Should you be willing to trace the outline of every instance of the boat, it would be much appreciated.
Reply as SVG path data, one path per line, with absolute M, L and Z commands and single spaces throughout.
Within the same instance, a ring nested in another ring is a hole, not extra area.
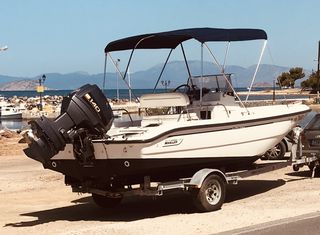
M 213 168 L 225 172 L 246 169 L 269 149 L 281 141 L 311 109 L 302 103 L 248 107 L 247 102 L 242 101 L 232 85 L 232 73 L 224 73 L 224 65 L 218 62 L 207 42 L 223 42 L 227 43 L 256 40 L 263 40 L 263 47 L 254 76 L 256 75 L 267 40 L 266 31 L 259 29 L 238 29 L 192 28 L 156 33 L 138 35 L 114 41 L 107 44 L 104 50 L 106 57 L 110 59 L 126 84 L 126 75 L 135 50 L 144 49 L 168 49 L 169 53 L 155 85 L 156 89 L 172 51 L 180 48 L 185 62 L 188 75 L 185 81 L 173 90 L 162 93 L 152 93 L 143 95 L 139 98 L 141 111 L 145 114 L 138 120 L 128 120 L 120 124 L 114 122 L 113 112 L 106 98 L 97 85 L 85 85 L 76 90 L 63 100 L 60 117 L 53 121 L 43 117 L 30 123 L 32 131 L 26 132 L 25 137 L 29 147 L 24 150 L 27 156 L 42 163 L 44 167 L 64 174 L 66 183 L 79 192 L 92 192 L 106 196 L 106 192 L 119 192 L 126 187 L 130 189 L 132 184 L 143 184 L 146 175 L 151 182 L 165 182 L 191 176 L 200 169 Z M 207 50 L 213 61 L 213 65 L 219 68 L 219 74 L 204 74 L 203 68 L 200 74 L 192 75 L 185 54 L 183 42 L 193 40 L 201 45 L 201 61 L 203 65 L 203 49 Z M 119 71 L 111 54 L 131 49 L 129 61 L 124 74 Z
M 14 105 L 7 102 L 3 100 L 0 101 L 0 120 L 17 119 L 22 119 L 22 111 L 18 108 L 14 106 Z

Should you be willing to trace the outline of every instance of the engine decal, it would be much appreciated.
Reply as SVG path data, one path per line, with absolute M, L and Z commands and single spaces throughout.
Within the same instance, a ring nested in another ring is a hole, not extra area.
M 84 95 L 85 98 L 91 105 L 96 111 L 97 112 L 99 113 L 101 110 L 100 108 L 94 100 L 89 93 L 88 93 Z

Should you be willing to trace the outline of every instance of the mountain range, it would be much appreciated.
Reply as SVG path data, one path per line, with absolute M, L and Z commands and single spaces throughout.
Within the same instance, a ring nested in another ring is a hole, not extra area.
M 102 86 L 104 77 L 103 73 L 95 74 L 89 74 L 85 72 L 76 72 L 65 74 L 57 73 L 47 73 L 44 85 L 45 85 L 46 89 L 63 90 L 70 90 L 75 89 L 87 83 L 94 84 Z M 163 64 L 158 64 L 146 70 L 130 73 L 131 87 L 135 89 L 144 89 L 153 88 L 157 79 L 162 69 Z M 169 88 L 173 88 L 181 84 L 185 84 L 188 77 L 188 73 L 184 61 L 175 61 L 168 63 L 160 80 L 170 81 Z M 41 75 L 34 77 L 17 77 L 0 75 L 0 90 L 34 90 Z M 272 86 L 274 80 L 283 72 L 287 72 L 291 68 L 274 65 L 261 64 L 255 79 L 255 86 Z M 248 68 L 232 65 L 226 67 L 224 72 L 233 74 L 233 83 L 235 87 L 249 87 L 256 65 L 249 66 Z M 106 89 L 113 89 L 117 88 L 117 73 L 106 73 Z M 189 61 L 189 66 L 190 70 L 193 75 L 201 75 L 201 65 L 200 61 Z M 204 74 L 216 74 L 220 72 L 217 67 L 213 66 L 211 62 L 204 62 L 203 68 Z M 123 81 L 118 81 L 118 85 L 120 89 L 127 88 Z M 158 88 L 163 88 L 160 81 Z M 300 81 L 298 81 L 296 86 L 300 86 Z M 307 77 L 310 72 L 305 71 Z

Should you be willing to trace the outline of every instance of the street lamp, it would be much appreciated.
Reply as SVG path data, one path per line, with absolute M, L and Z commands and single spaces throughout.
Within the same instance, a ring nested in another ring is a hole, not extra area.
M 39 82 L 39 86 L 37 86 L 37 92 L 39 93 L 40 97 L 40 103 L 39 110 L 41 111 L 43 110 L 42 101 L 42 94 L 44 91 L 44 87 L 43 85 L 46 79 L 46 75 L 43 74 L 38 80 Z
M 277 80 L 273 79 L 273 102 L 275 102 L 275 93 L 276 81 Z
M 317 67 L 317 73 L 318 83 L 318 88 L 317 86 L 318 90 L 319 92 L 319 81 L 320 77 L 319 79 L 320 74 L 320 70 L 319 72 L 320 68 L 320 40 L 318 43 L 318 52 Z
M 317 81 L 317 94 L 316 103 L 319 104 L 320 98 L 319 94 L 320 76 L 319 70 L 320 64 L 320 41 L 317 43 L 319 43 L 318 46 L 318 59 L 314 61 L 317 61 L 317 72 L 315 73 Z
M 170 80 L 162 80 L 161 82 L 162 86 L 166 87 L 165 88 L 165 91 L 167 91 L 167 88 L 170 84 Z

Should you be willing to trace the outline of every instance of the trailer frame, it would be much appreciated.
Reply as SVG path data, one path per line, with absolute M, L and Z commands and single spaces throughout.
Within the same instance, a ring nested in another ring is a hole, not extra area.
M 234 172 L 224 172 L 220 169 L 208 168 L 201 169 L 194 173 L 191 177 L 185 178 L 181 178 L 175 181 L 161 182 L 151 182 L 150 176 L 144 176 L 143 183 L 134 185 L 128 185 L 114 191 L 110 191 L 88 187 L 87 186 L 71 185 L 73 192 L 84 193 L 92 193 L 94 199 L 97 204 L 103 207 L 113 205 L 113 202 L 120 203 L 122 197 L 133 196 L 149 196 L 158 197 L 170 192 L 182 191 L 191 192 L 196 206 L 200 211 L 206 212 L 220 209 L 224 201 L 226 193 L 226 185 L 231 184 L 237 184 L 241 180 L 253 176 L 273 171 L 290 166 L 296 171 L 303 166 L 308 165 L 312 172 L 312 177 L 314 177 L 316 168 L 319 169 L 320 161 L 320 151 L 303 150 L 300 136 L 301 128 L 294 128 L 293 133 L 291 153 L 289 160 L 269 163 L 254 163 L 248 169 Z M 304 156 L 307 153 L 312 156 Z M 312 163 L 313 165 L 311 170 Z

